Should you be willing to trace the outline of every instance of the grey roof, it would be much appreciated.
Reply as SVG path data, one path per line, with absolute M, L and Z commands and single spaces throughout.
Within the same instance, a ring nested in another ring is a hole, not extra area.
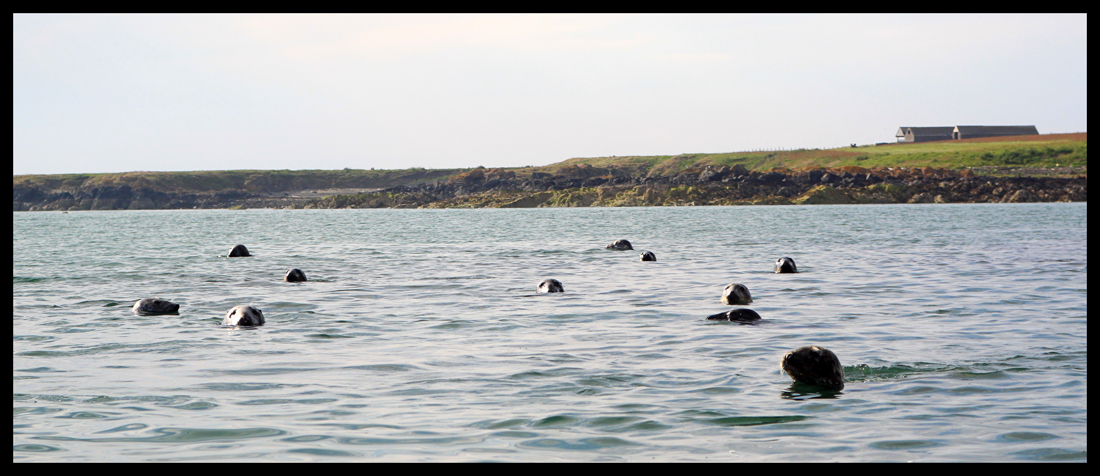
M 905 128 L 912 131 L 916 135 L 944 135 L 942 134 L 950 135 L 954 131 L 954 127 L 948 126 L 944 127 L 911 127 Z
M 958 132 L 963 136 L 983 135 L 996 136 L 1021 135 L 1035 135 L 1039 134 L 1036 127 L 1032 124 L 1027 126 L 957 126 L 952 130 Z
M 899 130 L 899 133 L 904 132 L 905 137 L 912 133 L 913 140 L 923 139 L 926 140 L 945 140 L 952 139 L 952 134 L 955 127 L 948 126 L 944 127 L 904 127 Z

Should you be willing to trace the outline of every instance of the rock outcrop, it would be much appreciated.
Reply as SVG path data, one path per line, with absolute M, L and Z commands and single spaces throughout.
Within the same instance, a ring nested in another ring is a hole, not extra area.
M 613 206 L 684 206 L 768 204 L 961 203 L 997 203 L 1087 201 L 1087 175 L 1065 176 L 1001 176 L 979 175 L 969 169 L 957 170 L 930 168 L 868 168 L 849 166 L 829 169 L 750 171 L 742 166 L 691 168 L 667 175 L 644 174 L 583 164 L 562 166 L 554 173 L 535 172 L 523 177 L 510 170 L 478 168 L 432 182 L 389 187 L 374 192 L 311 198 L 246 189 L 185 193 L 170 193 L 126 185 L 71 189 L 53 189 L 16 183 L 13 187 L 13 211 L 220 208 L 462 208 L 492 207 L 513 208 Z

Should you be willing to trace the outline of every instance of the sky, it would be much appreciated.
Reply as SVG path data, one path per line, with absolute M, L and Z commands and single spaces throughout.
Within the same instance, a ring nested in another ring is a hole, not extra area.
M 1087 132 L 1087 15 L 717 15 L 656 14 L 536 15 L 33 15 L 13 14 L 13 174 L 36 174 L 259 169 L 383 169 L 541 166 L 579 157 L 731 152 L 764 149 L 828 148 L 893 141 L 900 126 L 1035 125 L 1041 133 Z

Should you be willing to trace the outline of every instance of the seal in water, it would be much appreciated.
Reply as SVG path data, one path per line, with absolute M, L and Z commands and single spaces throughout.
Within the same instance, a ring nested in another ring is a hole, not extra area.
M 179 305 L 168 301 L 155 298 L 145 298 L 136 302 L 133 307 L 133 313 L 141 315 L 170 314 L 178 314 Z
M 264 325 L 265 321 L 263 314 L 260 310 L 248 305 L 238 305 L 228 311 L 222 325 L 229 326 L 259 326 Z
M 649 251 L 644 251 L 640 256 L 640 260 L 643 261 L 656 261 L 655 254 Z
M 721 300 L 723 304 L 732 305 L 746 305 L 752 303 L 753 301 L 749 291 L 743 284 L 737 283 L 733 283 L 728 285 L 724 288 Z
M 307 281 L 305 274 L 299 269 L 295 268 L 287 271 L 284 280 L 288 282 L 303 282 Z
M 621 250 L 634 250 L 630 242 L 624 239 L 620 239 L 613 242 L 605 247 L 606 249 Z
M 246 247 L 242 244 L 238 244 L 232 248 L 227 257 L 247 257 L 251 256 L 249 252 Z
M 796 273 L 798 272 L 794 262 L 792 258 L 787 257 L 783 257 L 775 261 L 775 273 Z
M 564 290 L 561 282 L 555 279 L 546 279 L 539 284 L 537 290 L 540 293 L 557 293 L 564 292 Z
M 707 320 L 728 321 L 733 321 L 746 322 L 757 321 L 761 319 L 760 315 L 750 309 L 739 309 L 741 308 L 713 315 L 708 317 Z
M 844 389 L 844 375 L 843 368 L 838 358 L 832 351 L 820 346 L 806 346 L 786 353 L 781 360 L 779 367 L 797 382 L 839 390 Z

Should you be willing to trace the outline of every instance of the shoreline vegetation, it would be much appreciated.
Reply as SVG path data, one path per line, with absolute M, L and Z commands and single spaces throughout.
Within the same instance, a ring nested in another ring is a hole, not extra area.
M 660 156 L 577 158 L 541 167 L 374 170 L 249 170 L 181 172 L 135 172 L 104 174 L 13 175 L 13 211 L 230 208 L 506 208 L 602 206 L 674 206 L 800 204 L 1046 202 L 1087 200 L 1087 132 L 916 143 L 890 143 L 853 147 Z

